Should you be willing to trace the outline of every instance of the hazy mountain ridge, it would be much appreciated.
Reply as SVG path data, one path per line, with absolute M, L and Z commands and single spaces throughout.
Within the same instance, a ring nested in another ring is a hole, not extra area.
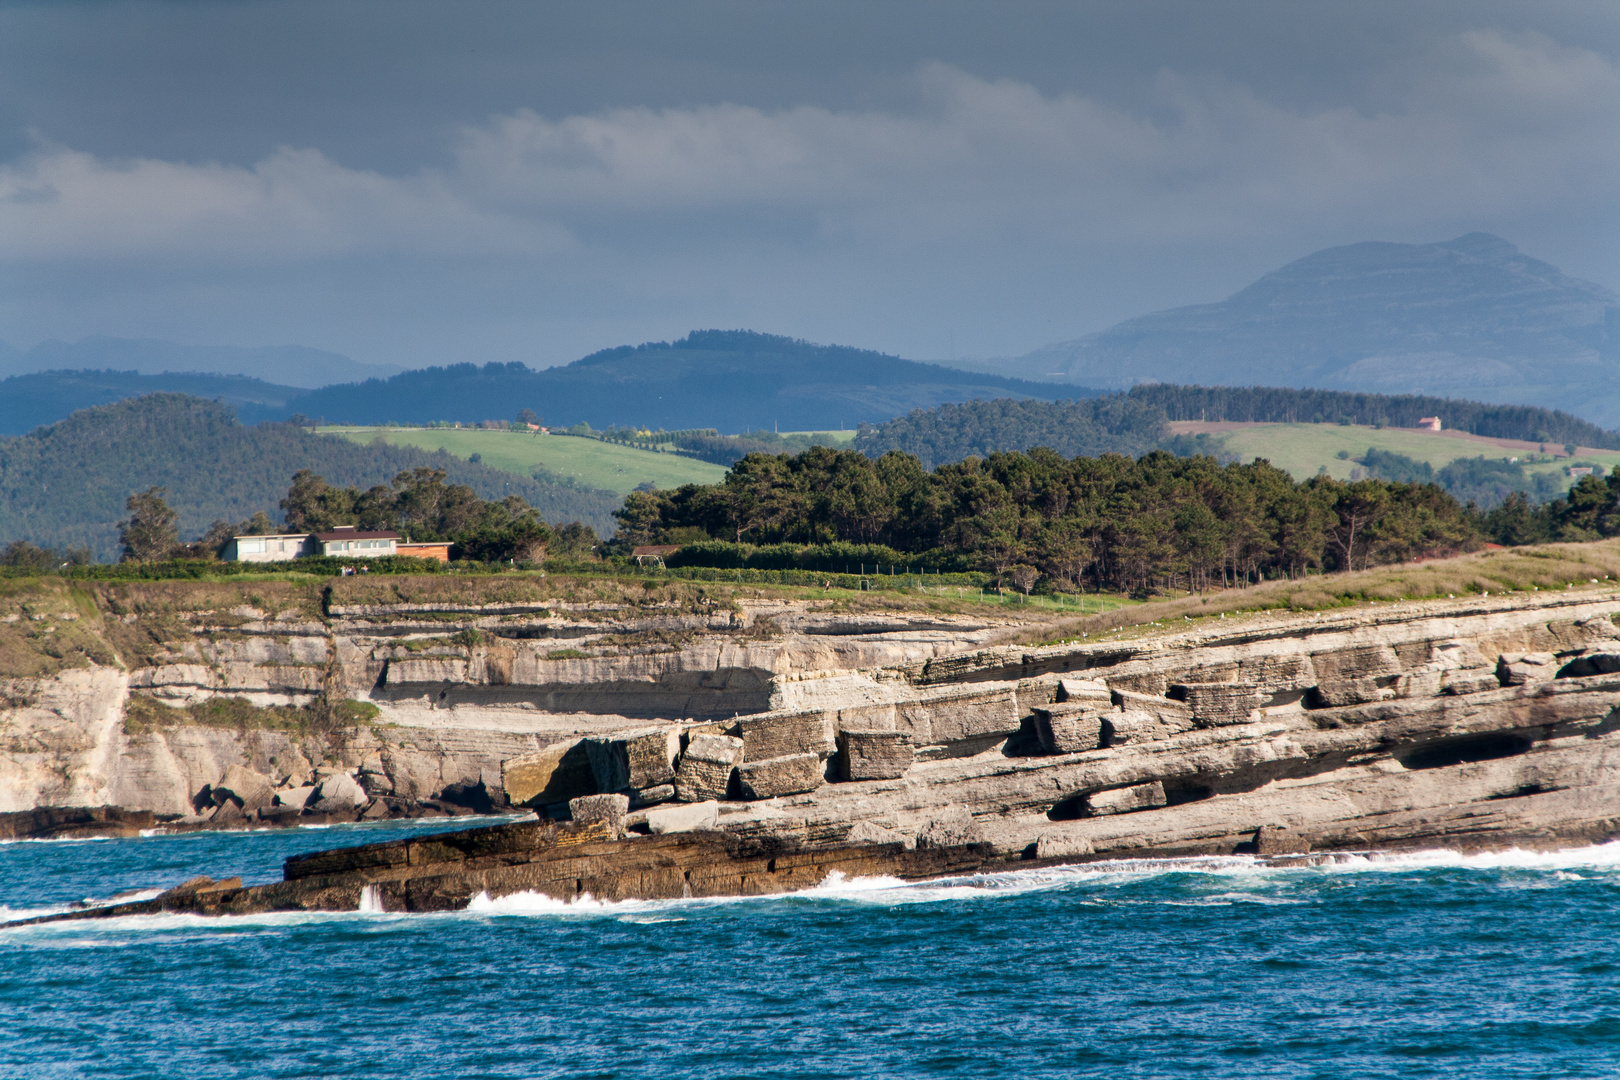
M 887 420 L 915 409 L 977 399 L 1022 396 L 1046 399 L 1083 396 L 1086 391 L 906 360 L 869 350 L 817 344 L 747 331 L 697 331 L 680 340 L 601 350 L 569 365 L 536 371 L 521 364 L 458 365 L 414 370 L 387 379 L 325 388 L 292 397 L 287 409 L 331 422 L 368 423 L 511 419 L 520 408 L 531 408 L 549 424 L 636 425 L 674 429 L 713 427 L 729 433 L 753 429 L 828 430 Z
M 172 392 L 221 401 L 243 412 L 280 412 L 299 388 L 274 384 L 245 376 L 198 373 L 143 374 L 135 371 L 50 371 L 14 376 L 0 381 L 0 435 L 21 435 L 44 425 L 55 423 L 80 410 L 153 393 Z
M 188 345 L 160 340 L 90 336 L 73 343 L 57 340 L 46 341 L 23 351 L 0 341 L 0 377 L 56 371 L 114 371 L 153 375 L 190 373 L 246 377 L 309 390 L 332 383 L 393 375 L 403 369 L 397 366 L 361 363 L 339 353 L 298 345 L 250 347 Z
M 1061 377 L 1089 386 L 1123 387 L 1144 382 L 1286 386 L 1459 397 L 1561 408 L 1607 427 L 1620 426 L 1620 296 L 1602 286 L 1573 278 L 1496 236 L 1475 232 L 1448 242 L 1424 245 L 1371 242 L 1324 249 L 1266 275 L 1224 301 L 1148 314 L 1074 341 L 1054 344 L 997 366 L 999 371 L 1031 378 Z

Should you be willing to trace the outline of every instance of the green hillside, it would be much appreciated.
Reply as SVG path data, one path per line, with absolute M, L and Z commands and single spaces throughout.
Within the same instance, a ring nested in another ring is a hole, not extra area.
M 1212 451 L 1229 453 L 1245 461 L 1263 458 L 1302 480 L 1323 471 L 1337 479 L 1348 480 L 1369 448 L 1399 454 L 1430 465 L 1437 472 L 1454 461 L 1482 456 L 1488 459 L 1518 457 L 1526 475 L 1543 474 L 1555 479 L 1560 487 L 1568 488 L 1570 481 L 1563 470 L 1572 460 L 1563 456 L 1563 447 L 1548 445 L 1548 454 L 1502 447 L 1480 440 L 1406 430 L 1355 425 L 1321 424 L 1264 424 L 1198 438 Z M 1600 464 L 1606 472 L 1620 465 L 1620 451 L 1584 451 L 1574 461 L 1580 464 Z
M 587 438 L 500 430 L 341 426 L 319 429 L 361 443 L 412 447 L 428 451 L 442 450 L 466 461 L 477 455 L 484 466 L 524 476 L 561 477 L 585 487 L 625 494 L 648 482 L 663 490 L 689 483 L 712 484 L 724 479 L 726 468 L 682 455 L 653 452 Z
M 448 483 L 470 486 L 481 499 L 494 500 L 517 495 L 555 524 L 581 520 L 601 533 L 612 531 L 620 494 L 534 479 L 411 446 L 362 446 L 286 424 L 240 425 L 228 405 L 177 394 L 156 394 L 75 412 L 63 421 L 16 438 L 0 438 L 0 546 L 18 539 L 49 547 L 89 547 L 98 558 L 116 557 L 119 520 L 125 518 L 128 495 L 156 485 L 166 489 L 166 501 L 178 513 L 182 539 L 196 538 L 216 519 L 238 523 L 261 511 L 279 519 L 281 503 L 297 470 L 310 469 L 338 487 L 387 485 L 398 473 L 422 467 L 444 469 Z

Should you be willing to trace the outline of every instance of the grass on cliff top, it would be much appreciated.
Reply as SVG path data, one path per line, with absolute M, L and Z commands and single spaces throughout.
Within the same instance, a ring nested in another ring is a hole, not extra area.
M 770 599 L 814 603 L 824 609 L 852 612 L 886 612 L 920 611 L 963 614 L 1009 622 L 1048 619 L 1053 613 L 1051 598 L 1023 603 L 989 594 L 981 598 L 973 589 L 933 588 L 918 590 L 887 589 L 867 592 L 846 589 L 746 583 L 692 581 L 649 573 L 645 576 L 578 573 L 542 575 L 517 571 L 503 574 L 462 577 L 441 575 L 338 578 L 329 584 L 331 606 L 380 606 L 405 604 L 490 605 L 589 605 L 599 610 L 613 608 L 698 613 L 741 610 L 739 601 Z M 1116 606 L 1125 603 L 1116 598 L 1086 597 L 1093 608 L 1100 603 Z
M 1297 581 L 1273 581 L 1243 589 L 1230 589 L 1157 601 L 1101 615 L 1052 621 L 1038 631 L 1013 632 L 1007 643 L 1044 644 L 1088 638 L 1098 640 L 1128 639 L 1187 629 L 1189 620 L 1253 613 L 1325 611 L 1388 602 L 1565 590 L 1620 591 L 1620 539 L 1483 551 L 1447 559 L 1380 567 L 1358 572 L 1321 575 Z
M 124 728 L 127 734 L 136 735 L 178 727 L 198 726 L 228 729 L 243 733 L 250 731 L 280 731 L 299 736 L 329 735 L 340 729 L 370 723 L 380 714 L 379 707 L 369 702 L 349 700 L 330 708 L 287 706 L 259 706 L 244 698 L 216 696 L 201 702 L 185 705 L 171 705 L 146 694 L 129 695 L 125 709 Z

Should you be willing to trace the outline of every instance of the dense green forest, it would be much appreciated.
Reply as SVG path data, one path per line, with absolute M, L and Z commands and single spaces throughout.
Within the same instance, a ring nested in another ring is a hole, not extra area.
M 1159 409 L 1171 421 L 1212 421 L 1304 423 L 1345 423 L 1416 428 L 1421 417 L 1439 416 L 1446 428 L 1494 438 L 1510 438 L 1561 445 L 1570 443 L 1595 449 L 1620 449 L 1620 435 L 1564 412 L 1531 406 L 1501 405 L 1421 395 L 1388 395 L 1322 390 L 1263 387 L 1211 387 L 1145 383 L 1131 389 L 1127 396 L 1144 406 Z
M 1157 447 L 1165 435 L 1163 408 L 1140 402 L 1127 393 L 1086 400 L 1053 402 L 1006 398 L 945 405 L 929 410 L 919 410 L 878 425 L 861 425 L 854 447 L 872 457 L 897 450 L 918 458 L 927 468 L 999 452 L 1046 447 L 1067 457 L 1111 453 L 1139 455 Z
M 1086 582 L 1137 591 L 1175 583 L 1194 588 L 1325 569 L 1346 569 L 1468 550 L 1484 542 L 1478 519 L 1436 486 L 1371 480 L 1348 483 L 1318 477 L 1301 484 L 1267 463 L 1217 465 L 1211 458 L 1178 458 L 1158 450 L 1135 460 L 1122 455 L 1066 458 L 1048 449 L 976 457 L 928 471 L 915 456 L 893 451 L 874 459 L 858 452 L 815 448 L 797 455 L 748 455 L 716 486 L 689 485 L 670 492 L 635 492 L 626 499 L 614 544 L 621 549 L 641 543 L 702 543 L 681 555 L 736 560 L 739 550 L 702 541 L 802 546 L 801 566 L 836 557 L 834 544 L 881 545 L 903 555 L 909 565 L 946 570 L 981 569 L 1016 579 L 1020 567 L 1029 567 L 1055 586 L 1074 590 Z
M 893 450 L 909 453 L 932 466 L 997 452 L 1045 446 L 1070 456 L 1115 452 L 1136 455 L 1158 447 L 1187 457 L 1201 451 L 1201 443 L 1189 437 L 1166 438 L 1164 424 L 1172 420 L 1375 424 L 1416 427 L 1420 417 L 1439 415 L 1446 427 L 1484 436 L 1601 448 L 1620 448 L 1620 436 L 1567 414 L 1534 407 L 1492 405 L 1438 398 L 1259 387 L 1239 388 L 1143 385 L 1127 392 L 1074 402 L 1000 398 L 916 410 L 884 423 L 862 425 L 854 446 L 872 456 Z
M 465 485 L 483 499 L 497 501 L 517 495 L 549 522 L 579 521 L 606 533 L 619 498 L 611 493 L 546 484 L 438 453 L 387 445 L 363 446 L 277 422 L 244 428 L 226 405 L 177 394 L 156 394 L 77 412 L 64 421 L 17 438 L 0 439 L 0 543 L 23 539 L 47 548 L 89 548 L 98 559 L 116 558 L 118 529 L 129 494 L 155 486 L 164 488 L 184 538 L 196 538 L 216 520 L 239 522 L 263 511 L 275 513 L 296 471 L 309 469 L 336 485 L 365 490 L 422 467 L 443 471 L 449 483 Z
M 647 543 L 683 544 L 669 564 L 839 571 L 885 563 L 941 571 L 983 570 L 1028 587 L 1039 580 L 1053 590 L 1104 587 L 1140 592 L 1173 584 L 1194 589 L 1325 570 L 1345 570 L 1473 550 L 1488 541 L 1510 545 L 1620 536 L 1620 475 L 1581 478 L 1568 495 L 1536 507 L 1520 492 L 1483 515 L 1422 478 L 1339 481 L 1322 475 L 1301 483 L 1265 462 L 1219 464 L 1210 457 L 1179 458 L 1158 450 L 1134 460 L 1122 455 L 1066 458 L 1048 449 L 987 455 L 927 471 L 916 457 L 895 451 L 876 457 L 818 447 L 796 455 L 750 454 L 734 466 L 723 483 L 628 495 L 613 544 L 619 551 Z M 1378 460 L 1371 467 L 1394 473 L 1423 463 Z

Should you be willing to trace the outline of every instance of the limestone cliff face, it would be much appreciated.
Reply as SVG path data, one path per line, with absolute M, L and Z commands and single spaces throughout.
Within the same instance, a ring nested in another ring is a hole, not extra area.
M 689 603 L 633 598 L 485 602 L 475 587 L 435 598 L 352 604 L 277 582 L 229 589 L 167 582 L 77 596 L 82 615 L 20 611 L 0 626 L 34 649 L 42 671 L 5 680 L 0 707 L 0 812 L 47 806 L 117 805 L 167 814 L 191 814 L 197 794 L 237 764 L 286 787 L 308 785 L 320 767 L 351 771 L 370 795 L 425 800 L 456 784 L 480 784 L 499 794 L 503 761 L 564 741 L 654 721 L 705 720 L 761 711 L 803 697 L 792 689 L 808 678 L 927 660 L 975 644 L 993 628 L 988 622 L 948 617 L 849 615 L 802 603 L 744 602 L 722 611 L 716 601 Z M 310 711 L 357 699 L 376 708 L 370 723 L 313 730 L 248 722 L 198 724 L 175 712 L 164 722 L 131 722 L 127 706 L 145 701 L 177 709 L 217 700 Z M 59 641 L 43 635 L 70 617 L 81 647 L 75 668 L 56 663 Z M 48 589 L 31 607 L 67 606 Z
M 793 846 L 895 841 L 925 847 L 982 841 L 1009 859 L 1349 848 L 1396 844 L 1559 843 L 1613 835 L 1620 812 L 1620 597 L 1597 588 L 1576 592 L 1380 605 L 1320 615 L 1250 615 L 1122 640 L 1030 648 L 985 645 L 998 628 L 982 620 L 920 612 L 853 613 L 807 603 L 682 601 L 410 596 L 313 605 L 307 595 L 201 596 L 158 612 L 119 610 L 133 599 L 101 596 L 73 633 L 100 633 L 115 648 L 105 656 L 83 635 L 85 663 L 8 679 L 0 719 L 0 811 L 104 804 L 190 815 L 201 793 L 237 765 L 297 793 L 336 771 L 352 777 L 359 800 L 423 800 L 472 784 L 550 816 L 569 816 L 569 799 L 606 792 L 626 795 L 632 829 L 708 828 Z M 266 723 L 198 721 L 215 701 L 249 702 L 265 710 Z M 671 807 L 713 799 L 710 810 Z M 324 726 L 286 719 L 326 715 Z

